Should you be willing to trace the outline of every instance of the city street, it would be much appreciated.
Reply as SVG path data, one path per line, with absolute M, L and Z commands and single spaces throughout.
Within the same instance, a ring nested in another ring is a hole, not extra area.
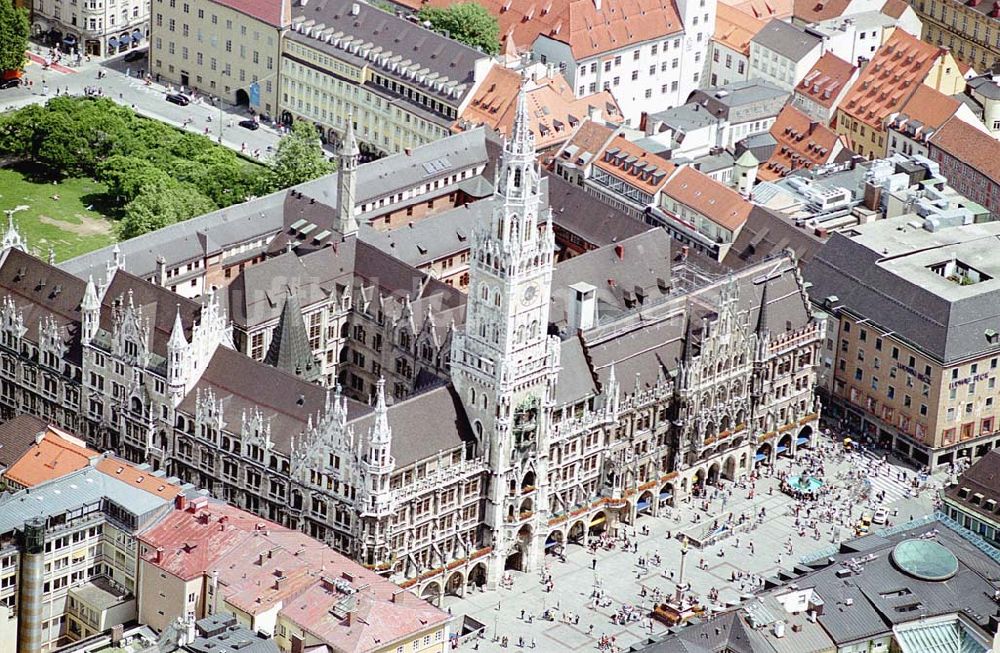
M 32 82 L 31 86 L 0 90 L 0 111 L 6 111 L 35 103 L 42 103 L 57 94 L 84 95 L 87 89 L 101 89 L 105 96 L 125 106 L 130 106 L 140 114 L 193 132 L 204 133 L 208 128 L 208 135 L 230 148 L 250 156 L 259 151 L 261 160 L 266 160 L 269 150 L 275 146 L 281 135 L 273 126 L 262 124 L 259 130 L 252 131 L 238 125 L 239 121 L 250 117 L 247 107 L 213 106 L 201 96 L 188 106 L 178 106 L 164 99 L 171 88 L 154 82 L 148 86 L 138 75 L 139 69 L 149 69 L 146 59 L 124 62 L 124 55 L 108 60 L 85 62 L 78 67 L 58 65 L 46 70 L 35 60 L 40 58 L 37 46 L 33 44 L 34 56 L 25 71 L 25 79 Z M 98 71 L 106 74 L 98 80 Z
M 672 516 L 641 517 L 635 528 L 649 530 L 646 536 L 627 525 L 629 552 L 623 552 L 620 537 L 612 550 L 599 549 L 595 557 L 585 547 L 572 545 L 566 551 L 565 563 L 551 555 L 545 556 L 545 572 L 551 574 L 552 592 L 546 592 L 540 572 L 514 573 L 511 589 L 470 593 L 465 599 L 448 595 L 442 604 L 456 615 L 468 614 L 486 625 L 486 638 L 478 641 L 479 651 L 500 651 L 503 641 L 493 642 L 494 633 L 508 637 L 508 648 L 517 648 L 523 638 L 524 647 L 546 651 L 596 647 L 603 636 L 612 637 L 621 651 L 651 634 L 665 632 L 665 625 L 648 619 L 654 593 L 671 594 L 675 589 L 682 548 L 677 532 L 703 531 L 707 520 L 726 513 L 764 516 L 751 531 L 729 536 L 703 550 L 689 548 L 684 579 L 705 604 L 720 608 L 737 603 L 743 590 L 750 591 L 753 583 L 775 575 L 781 569 L 791 570 L 801 560 L 833 546 L 833 538 L 848 539 L 853 536 L 852 528 L 834 526 L 821 518 L 819 540 L 812 529 L 797 524 L 799 518 L 794 513 L 795 500 L 779 490 L 778 472 L 801 472 L 803 465 L 781 457 L 774 475 L 757 479 L 754 498 L 747 499 L 749 488 L 726 483 L 723 490 L 732 489 L 730 497 L 724 491 L 710 503 L 707 516 L 700 498 L 673 509 Z M 855 493 L 862 482 L 847 477 L 851 471 L 883 464 L 869 453 L 843 454 L 841 444 L 823 440 L 824 477 L 845 513 L 841 521 L 853 523 L 866 511 L 882 505 L 889 509 L 889 522 L 895 526 L 932 512 L 935 493 L 926 488 L 915 499 L 897 475 L 905 469 L 912 480 L 914 471 L 888 462 L 877 475 L 869 475 L 871 501 L 858 501 Z M 623 612 L 623 606 L 635 606 L 641 618 L 630 623 L 612 623 L 612 617 Z M 596 588 L 606 597 L 603 607 L 588 608 Z M 716 601 L 707 601 L 710 590 L 718 590 Z M 550 610 L 551 621 L 541 618 L 544 611 Z M 885 491 L 885 499 L 879 503 L 874 497 Z M 473 649 L 475 643 L 466 643 L 462 648 Z M 887 526 L 872 525 L 873 532 Z M 742 572 L 745 578 L 732 580 Z M 638 594 L 643 586 L 647 596 Z

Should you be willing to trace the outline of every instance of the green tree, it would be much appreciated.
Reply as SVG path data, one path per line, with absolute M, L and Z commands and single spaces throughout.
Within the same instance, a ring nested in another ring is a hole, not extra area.
M 96 179 L 106 184 L 108 188 L 107 194 L 115 198 L 119 204 L 125 205 L 137 198 L 145 188 L 169 181 L 169 175 L 145 158 L 125 155 L 114 155 L 104 160 L 97 169 Z
M 180 221 L 215 210 L 217 206 L 190 184 L 182 184 L 166 178 L 145 186 L 137 197 L 126 205 L 123 217 L 117 227 L 119 240 L 123 240 L 135 237 Z
M 25 62 L 25 52 L 28 46 L 28 39 L 30 28 L 28 14 L 24 8 L 15 8 L 12 0 L 0 0 L 0 70 L 21 69 Z
M 307 122 L 295 122 L 292 128 L 291 133 L 281 138 L 276 148 L 267 182 L 264 190 L 268 192 L 288 187 L 314 179 L 332 171 L 335 167 L 326 159 L 317 130 Z
M 472 47 L 477 47 L 487 54 L 493 55 L 499 53 L 499 24 L 497 18 L 478 2 L 462 2 L 443 8 L 424 6 L 419 12 L 420 19 L 430 22 L 432 29 L 439 32 L 445 32 L 451 37 Z

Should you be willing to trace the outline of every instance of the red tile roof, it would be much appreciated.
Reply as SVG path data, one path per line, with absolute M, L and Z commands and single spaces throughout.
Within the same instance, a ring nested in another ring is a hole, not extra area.
M 559 150 L 558 159 L 580 166 L 584 166 L 590 163 L 601 154 L 605 147 L 609 144 L 616 134 L 615 128 L 590 120 L 585 120 L 573 135 Z
M 765 26 L 766 22 L 755 18 L 732 6 L 720 3 L 717 6 L 716 24 L 714 40 L 732 49 L 745 55 L 749 55 L 750 40 Z
M 752 18 L 762 20 L 766 22 L 774 18 L 783 19 L 789 18 L 793 15 L 794 7 L 794 0 L 721 0 L 722 2 L 737 9 Z
M 944 49 L 921 41 L 900 29 L 896 29 L 890 37 L 876 52 L 838 108 L 851 117 L 877 129 L 882 129 L 888 115 L 897 111 L 924 81 L 927 75 L 939 57 L 945 53 Z
M 86 447 L 83 441 L 50 425 L 43 436 L 5 472 L 4 476 L 17 485 L 30 488 L 89 466 L 91 461 L 99 457 L 99 453 Z
M 921 85 L 900 109 L 899 113 L 893 120 L 891 125 L 897 128 L 912 127 L 912 137 L 922 141 L 947 122 L 960 109 L 960 102 L 926 85 Z
M 590 106 L 600 110 L 604 119 L 616 122 L 623 120 L 620 108 L 610 92 L 603 91 L 578 99 L 563 76 L 557 73 L 555 76 L 528 82 L 527 100 L 532 129 L 537 149 L 545 149 L 568 139 L 574 130 L 589 113 Z M 479 86 L 469 105 L 461 115 L 455 130 L 462 130 L 461 123 L 466 122 L 476 125 L 486 125 L 509 137 L 512 128 L 516 111 L 516 102 L 522 79 L 519 73 L 495 64 L 490 72 Z
M 655 194 L 664 184 L 669 176 L 677 167 L 671 162 L 645 150 L 621 135 L 617 135 L 595 161 L 595 165 L 605 171 L 650 194 Z
M 290 23 L 290 10 L 291 6 L 289 0 L 214 0 L 219 4 L 245 14 L 276 28 L 285 26 Z
M 506 47 L 510 39 L 520 51 L 530 49 L 537 37 L 546 36 L 569 45 L 575 58 L 580 59 L 679 33 L 684 29 L 673 0 L 602 0 L 598 10 L 593 0 L 477 0 L 500 21 L 501 46 Z M 424 5 L 444 7 L 454 4 L 454 0 L 396 0 L 417 11 Z
M 952 117 L 928 140 L 932 145 L 984 174 L 995 183 L 1000 183 L 1000 142 L 988 134 L 956 117 Z
M 888 0 L 881 9 L 881 13 L 897 19 L 901 17 L 905 11 L 909 6 L 909 4 L 903 0 Z
M 842 137 L 792 106 L 787 104 L 779 114 L 769 133 L 776 139 L 776 146 L 769 160 L 761 165 L 758 172 L 758 180 L 769 181 L 783 177 L 793 170 L 806 169 L 832 161 L 844 148 Z
M 173 500 L 181 491 L 181 487 L 166 481 L 165 477 L 152 475 L 148 470 L 142 470 L 121 459 L 111 457 L 100 460 L 97 464 L 98 471 L 137 488 L 169 501 Z
M 841 16 L 850 4 L 851 0 L 794 0 L 794 17 L 806 23 L 814 23 Z
M 810 72 L 806 74 L 796 87 L 794 92 L 827 109 L 832 107 L 850 82 L 857 67 L 838 57 L 830 51 L 822 55 Z
M 738 193 L 692 167 L 684 165 L 667 183 L 662 190 L 664 194 L 692 209 L 730 231 L 736 231 L 746 222 L 753 205 Z
M 335 650 L 358 652 L 384 648 L 396 641 L 441 625 L 450 619 L 449 615 L 413 595 L 402 597 L 400 587 L 300 532 L 260 518 L 225 503 L 200 498 L 172 512 L 138 538 L 148 549 L 143 558 L 146 562 L 181 579 L 191 580 L 218 572 L 220 592 L 227 603 L 250 614 L 258 614 L 280 603 L 280 614 L 314 635 Z M 337 588 L 338 583 L 355 591 L 349 595 Z

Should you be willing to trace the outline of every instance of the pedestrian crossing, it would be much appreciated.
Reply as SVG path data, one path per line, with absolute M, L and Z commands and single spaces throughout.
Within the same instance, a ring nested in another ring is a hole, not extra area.
M 869 496 L 873 498 L 884 491 L 885 495 L 881 503 L 890 504 L 909 496 L 910 487 L 909 483 L 913 476 L 913 471 L 908 471 L 908 481 L 901 481 L 896 477 L 897 469 L 894 465 L 887 469 L 883 467 L 876 475 L 876 470 L 881 462 L 882 458 L 869 451 L 862 451 L 861 455 L 867 465 L 866 471 L 870 487 Z

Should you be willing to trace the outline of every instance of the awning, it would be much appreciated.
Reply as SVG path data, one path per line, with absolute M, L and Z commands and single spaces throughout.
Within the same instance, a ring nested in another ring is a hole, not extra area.
M 77 36 L 69 34 L 63 38 L 63 42 L 69 45 L 77 44 Z
M 651 505 L 651 500 L 648 499 L 637 502 L 637 510 L 643 510 L 648 509 Z
M 546 541 L 545 548 L 547 550 L 561 545 L 560 541 L 554 539 L 550 539 Z
M 754 458 L 755 462 L 759 462 L 765 460 L 767 456 L 763 454 L 759 453 L 757 453 Z
M 797 438 L 796 443 L 797 445 L 801 445 L 807 443 L 809 439 L 808 437 L 801 437 L 801 436 Z
M 134 32 L 131 37 L 133 43 L 137 43 L 141 42 L 142 38 L 142 34 L 139 32 Z
M 604 514 L 600 514 L 590 521 L 590 526 L 594 526 L 602 524 L 606 521 L 606 517 Z
M 776 453 L 780 454 L 784 452 L 788 449 L 787 447 L 783 445 L 779 445 L 776 449 Z
M 668 491 L 664 491 L 659 493 L 659 499 L 663 500 L 666 499 L 670 499 L 672 496 L 672 492 Z
M 117 49 L 118 45 L 118 39 L 115 37 L 111 37 L 108 41 L 108 48 L 111 49 Z

